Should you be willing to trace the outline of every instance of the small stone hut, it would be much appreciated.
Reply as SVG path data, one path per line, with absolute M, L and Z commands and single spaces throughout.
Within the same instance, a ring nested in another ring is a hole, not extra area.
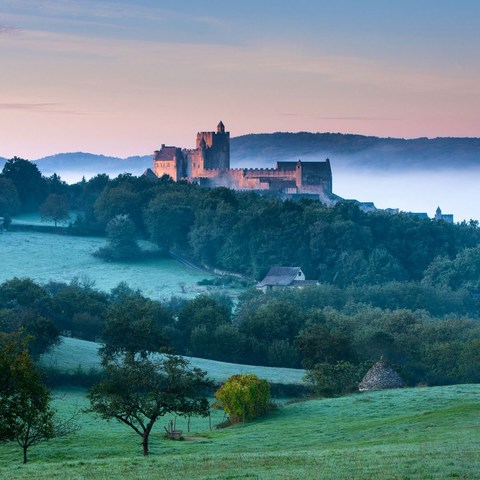
M 401 388 L 406 385 L 398 373 L 382 358 L 370 368 L 362 380 L 359 385 L 359 391 L 379 390 L 388 389 Z

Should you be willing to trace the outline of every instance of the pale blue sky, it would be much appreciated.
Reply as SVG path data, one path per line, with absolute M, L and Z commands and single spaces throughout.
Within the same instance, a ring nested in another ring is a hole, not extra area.
M 86 151 L 123 156 L 149 153 L 162 143 L 192 146 L 197 130 L 210 130 L 222 119 L 233 136 L 255 132 L 286 131 L 329 131 L 398 137 L 441 136 L 480 136 L 480 2 L 472 0 L 353 0 L 161 1 L 84 1 L 3 0 L 0 6 L 0 157 L 17 155 L 32 159 L 62 151 Z

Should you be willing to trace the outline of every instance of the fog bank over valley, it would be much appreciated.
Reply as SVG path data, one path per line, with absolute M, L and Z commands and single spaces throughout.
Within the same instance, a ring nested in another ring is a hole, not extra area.
M 480 168 L 469 170 L 442 170 L 438 171 L 422 170 L 406 171 L 402 173 L 387 172 L 379 170 L 364 171 L 366 170 L 336 169 L 332 164 L 333 174 L 333 191 L 343 198 L 360 200 L 365 202 L 372 201 L 377 208 L 398 208 L 402 211 L 425 212 L 432 218 L 438 205 L 444 213 L 453 213 L 455 222 L 473 219 L 480 220 L 478 181 L 480 177 Z
M 458 170 L 409 170 L 402 173 L 376 169 L 371 170 L 347 168 L 336 168 L 332 159 L 333 187 L 334 194 L 346 199 L 354 199 L 364 202 L 373 202 L 378 209 L 392 208 L 398 208 L 402 211 L 411 212 L 426 212 L 431 219 L 434 215 L 436 209 L 439 205 L 443 213 L 453 213 L 455 222 L 467 221 L 471 219 L 480 220 L 478 181 L 480 174 L 480 169 Z M 95 171 L 63 170 L 56 172 L 68 183 L 74 183 L 80 181 L 84 175 L 87 180 L 99 173 Z M 144 171 L 143 167 L 129 170 L 133 175 L 139 175 Z M 106 172 L 112 177 L 125 172 L 118 170 Z

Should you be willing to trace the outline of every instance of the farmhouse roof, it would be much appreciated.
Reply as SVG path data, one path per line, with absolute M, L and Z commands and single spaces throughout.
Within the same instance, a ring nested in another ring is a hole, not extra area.
M 400 376 L 392 367 L 389 363 L 385 361 L 382 356 L 379 362 L 373 365 L 363 378 L 359 385 L 359 390 L 362 391 L 401 388 L 406 385 Z
M 287 286 L 293 284 L 298 277 L 303 274 L 300 267 L 272 267 L 262 281 L 257 285 L 258 287 L 271 286 Z

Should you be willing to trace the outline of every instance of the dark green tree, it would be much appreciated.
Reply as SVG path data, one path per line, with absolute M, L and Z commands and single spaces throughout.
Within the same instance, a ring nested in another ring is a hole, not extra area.
M 64 195 L 59 194 L 51 193 L 40 207 L 40 212 L 42 221 L 53 221 L 56 228 L 58 223 L 63 223 L 69 219 L 69 207 L 68 198 Z
M 99 249 L 94 255 L 104 259 L 114 261 L 120 261 L 136 259 L 140 256 L 141 252 L 137 242 L 135 225 L 127 214 L 119 214 L 110 220 L 106 228 L 106 232 L 108 241 L 108 245 Z
M 114 419 L 128 426 L 141 437 L 144 456 L 149 455 L 149 436 L 156 422 L 163 416 L 167 414 L 174 414 L 186 416 L 196 415 L 205 416 L 209 414 L 209 401 L 201 395 L 210 384 L 206 377 L 206 373 L 196 368 L 191 369 L 188 362 L 181 357 L 170 355 L 158 360 L 145 357 L 137 357 L 133 354 L 126 354 L 122 360 L 104 359 L 105 374 L 104 379 L 90 390 L 88 395 L 91 405 L 90 410 L 106 420 Z
M 47 186 L 45 178 L 43 177 L 35 164 L 26 160 L 15 157 L 6 162 L 3 168 L 2 173 L 3 177 L 11 180 L 16 188 L 21 204 L 22 211 L 26 212 L 30 212 L 38 210 L 39 205 L 43 202 L 47 194 Z
M 28 448 L 37 443 L 55 437 L 55 431 L 53 417 L 55 412 L 50 406 L 50 394 L 40 380 L 40 375 L 36 370 L 28 352 L 27 341 L 18 334 L 7 335 L 0 333 L 0 441 L 16 441 L 23 450 L 23 464 L 27 463 Z
M 14 184 L 11 179 L 2 177 L 0 175 L 0 216 L 4 217 L 13 215 L 17 213 L 20 209 L 20 202 L 17 190 Z
M 143 357 L 147 357 L 150 352 L 164 352 L 170 350 L 170 341 L 167 337 L 173 328 L 174 321 L 169 311 L 159 303 L 143 297 L 140 293 L 126 289 L 122 291 L 117 286 L 116 297 L 108 309 L 103 336 L 105 342 L 102 351 L 105 356 L 110 357 L 120 354 L 138 354 Z

